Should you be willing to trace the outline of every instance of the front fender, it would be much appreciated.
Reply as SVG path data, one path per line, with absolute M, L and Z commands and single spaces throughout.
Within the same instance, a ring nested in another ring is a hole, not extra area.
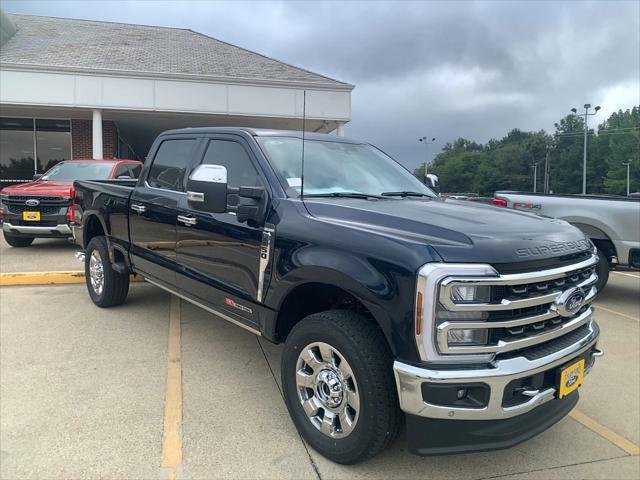
M 275 279 L 272 283 L 264 302 L 271 308 L 278 311 L 289 294 L 296 288 L 309 283 L 330 285 L 344 290 L 360 301 L 372 315 L 382 330 L 394 355 L 403 358 L 408 359 L 416 357 L 415 343 L 412 339 L 415 286 L 415 273 L 398 266 L 350 252 L 341 251 L 327 247 L 307 245 L 295 251 L 290 257 L 281 256 L 275 260 Z

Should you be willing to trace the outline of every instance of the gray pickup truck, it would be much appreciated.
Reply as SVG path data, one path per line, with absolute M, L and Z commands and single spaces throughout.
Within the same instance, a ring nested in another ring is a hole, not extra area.
M 544 216 L 564 220 L 580 229 L 596 245 L 599 254 L 598 275 L 598 288 L 599 292 L 606 285 L 610 269 L 640 269 L 640 198 L 631 198 L 615 196 L 540 194 L 533 193 L 505 191 L 497 191 L 492 203 L 497 206 L 535 213 Z

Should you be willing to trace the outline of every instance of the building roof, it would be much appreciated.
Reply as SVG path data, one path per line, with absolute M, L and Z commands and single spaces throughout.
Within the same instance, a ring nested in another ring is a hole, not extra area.
M 49 70 L 97 71 L 164 76 L 207 77 L 214 79 L 232 79 L 249 82 L 296 83 L 327 88 L 352 89 L 352 85 L 290 65 L 187 29 L 171 28 L 63 18 L 6 14 L 17 28 L 16 33 L 0 48 L 0 64 L 5 67 L 14 65 L 22 67 L 45 68 Z

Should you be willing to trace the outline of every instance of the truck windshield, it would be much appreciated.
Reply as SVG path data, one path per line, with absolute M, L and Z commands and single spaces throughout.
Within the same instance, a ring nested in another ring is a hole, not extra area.
M 383 195 L 403 197 L 408 192 L 415 197 L 423 196 L 432 197 L 437 196 L 397 162 L 379 150 L 367 144 L 355 144 L 332 141 L 305 140 L 304 151 L 304 195 L 343 197 L 360 198 L 364 195 L 374 197 Z M 287 182 L 287 195 L 294 197 L 300 196 L 302 171 L 302 139 L 289 137 L 256 137 L 273 166 Z
M 97 160 L 92 162 L 61 162 L 49 170 L 41 179 L 45 181 L 50 180 L 68 181 L 75 180 L 98 180 L 107 179 L 113 168 L 113 163 L 101 163 Z

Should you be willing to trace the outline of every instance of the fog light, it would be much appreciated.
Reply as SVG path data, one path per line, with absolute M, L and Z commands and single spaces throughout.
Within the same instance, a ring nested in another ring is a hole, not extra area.
M 487 303 L 490 301 L 491 291 L 491 286 L 472 286 L 458 285 L 451 288 L 451 296 L 453 301 L 457 303 Z
M 447 340 L 449 345 L 486 345 L 487 341 L 487 329 L 452 329 L 447 332 Z

